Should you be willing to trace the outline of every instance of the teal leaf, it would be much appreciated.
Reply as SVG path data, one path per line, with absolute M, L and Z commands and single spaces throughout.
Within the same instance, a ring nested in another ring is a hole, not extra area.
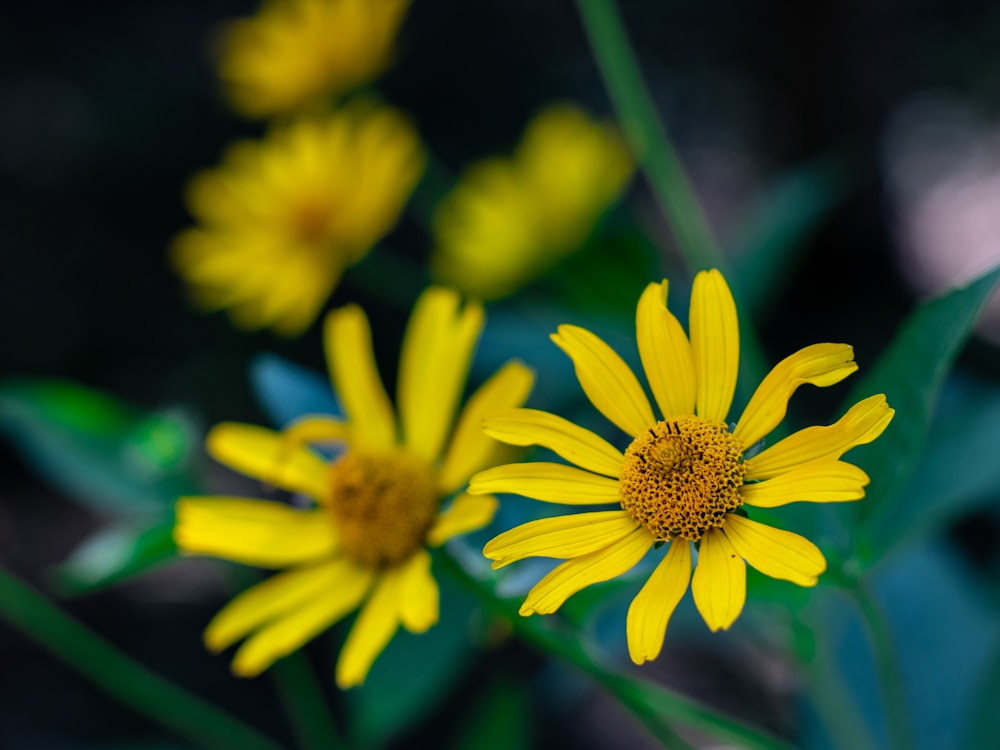
M 852 404 L 870 395 L 884 393 L 896 413 L 892 422 L 880 438 L 851 452 L 847 459 L 867 471 L 872 480 L 864 500 L 835 510 L 844 513 L 856 541 L 857 555 L 871 562 L 899 531 L 907 515 L 906 500 L 903 493 L 921 460 L 938 397 L 946 377 L 971 332 L 981 310 L 1000 277 L 1000 269 L 994 269 L 967 285 L 922 304 L 909 316 L 876 364 L 856 382 L 847 403 Z
M 52 577 L 59 593 L 73 596 L 87 594 L 148 571 L 174 558 L 177 550 L 172 537 L 173 517 L 147 528 L 138 528 L 131 526 L 118 526 L 105 529 L 94 534 L 77 547 L 67 559 L 53 569 Z
M 8 381 L 0 384 L 0 430 L 41 477 L 73 498 L 97 510 L 127 518 L 159 516 L 179 496 L 195 490 L 195 456 L 199 454 L 196 428 L 184 415 L 170 412 L 146 413 L 96 390 L 61 379 L 32 381 Z
M 251 364 L 249 374 L 252 387 L 257 398 L 273 424 L 281 428 L 305 414 L 342 415 L 342 410 L 333 391 L 329 380 L 325 375 L 292 363 L 276 355 L 264 354 L 256 357 Z

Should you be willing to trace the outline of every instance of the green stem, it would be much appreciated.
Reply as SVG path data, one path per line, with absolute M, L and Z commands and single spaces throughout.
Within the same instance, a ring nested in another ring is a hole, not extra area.
M 276 662 L 269 670 L 285 712 L 301 747 L 305 750 L 335 750 L 348 747 L 346 741 L 339 733 L 332 721 L 320 687 L 303 653 L 298 651 Z
M 281 746 L 247 725 L 142 666 L 66 614 L 8 572 L 0 568 L 0 616 L 28 637 L 74 668 L 113 698 L 199 746 L 213 750 L 281 750 Z
M 548 655 L 557 657 L 578 668 L 611 693 L 660 741 L 672 748 L 688 747 L 671 725 L 680 724 L 747 750 L 790 750 L 790 746 L 774 737 L 715 711 L 659 685 L 601 664 L 593 656 L 598 650 L 578 633 L 561 627 L 558 618 L 520 617 L 515 603 L 497 596 L 490 583 L 473 578 L 447 554 L 439 557 L 443 567 L 476 596 L 485 609 L 509 621 L 516 634 L 526 642 Z
M 859 609 L 870 639 L 883 694 L 891 747 L 895 750 L 912 750 L 914 746 L 910 728 L 902 677 L 896 657 L 892 637 L 881 607 L 867 583 L 863 580 L 858 580 L 853 590 Z
M 679 249 L 692 273 L 705 268 L 724 268 L 723 258 L 713 237 L 679 159 L 659 119 L 631 48 L 614 0 L 577 0 L 577 5 L 598 65 L 610 95 L 626 138 L 645 174 L 674 234 Z

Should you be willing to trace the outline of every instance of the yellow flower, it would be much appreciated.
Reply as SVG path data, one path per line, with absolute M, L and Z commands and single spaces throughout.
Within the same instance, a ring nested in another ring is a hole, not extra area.
M 251 330 L 269 325 L 284 335 L 296 335 L 310 325 L 337 284 L 344 269 L 362 259 L 395 222 L 424 168 L 424 155 L 416 133 L 404 117 L 392 109 L 366 104 L 351 107 L 322 120 L 305 119 L 277 130 L 260 142 L 248 141 L 233 145 L 220 167 L 195 176 L 187 195 L 190 210 L 201 224 L 178 235 L 171 252 L 178 272 L 190 283 L 196 302 L 209 309 L 228 308 L 235 323 Z
M 807 347 L 784 359 L 764 378 L 733 429 L 726 424 L 737 379 L 739 348 L 736 308 L 723 276 L 715 270 L 699 273 L 694 282 L 689 317 L 690 339 L 666 306 L 667 282 L 649 284 L 639 300 L 636 317 L 637 344 L 642 365 L 662 419 L 657 419 L 642 386 L 629 367 L 606 343 L 585 329 L 563 324 L 552 339 L 572 360 L 583 391 L 600 412 L 632 439 L 624 453 L 597 435 L 550 413 L 516 408 L 487 418 L 486 433 L 510 444 L 546 446 L 576 466 L 539 462 L 498 466 L 472 477 L 469 493 L 510 492 L 548 502 L 572 505 L 615 504 L 617 509 L 558 516 L 529 522 L 497 536 L 483 550 L 497 568 L 531 556 L 566 559 L 530 590 L 520 610 L 522 615 L 554 613 L 571 595 L 588 586 L 621 575 L 638 563 L 655 544 L 668 543 L 664 556 L 630 605 L 627 617 L 627 641 L 632 660 L 640 664 L 659 655 L 670 616 L 690 583 L 695 604 L 711 630 L 727 629 L 741 613 L 745 598 L 745 562 L 772 577 L 812 587 L 827 565 L 818 547 L 799 535 L 750 520 L 743 507 L 771 508 L 798 501 L 835 502 L 860 499 L 869 480 L 863 470 L 839 459 L 849 448 L 875 440 L 894 416 L 882 394 L 858 402 L 836 424 L 804 428 L 755 455 L 748 451 L 780 424 L 794 389 L 805 383 L 825 387 L 838 382 L 857 370 L 850 345 L 825 343 Z M 692 577 L 692 542 L 698 546 L 697 566 Z
M 177 502 L 174 538 L 181 550 L 283 571 L 234 598 L 207 626 L 205 644 L 216 652 L 246 637 L 233 660 L 234 673 L 253 677 L 360 606 L 360 611 L 337 662 L 336 681 L 343 688 L 360 684 L 399 626 L 418 634 L 438 621 L 438 590 L 427 549 L 489 524 L 496 509 L 496 498 L 459 494 L 443 508 L 442 501 L 460 491 L 474 472 L 497 463 L 508 448 L 486 436 L 480 428 L 484 415 L 523 404 L 533 383 L 533 373 L 518 362 L 508 362 L 472 395 L 455 420 L 484 315 L 481 305 L 461 306 L 456 292 L 432 287 L 418 300 L 404 338 L 398 382 L 398 420 L 375 367 L 368 319 L 357 305 L 330 312 L 324 330 L 331 380 L 344 408 L 345 418 L 305 417 L 282 434 L 251 425 L 221 424 L 210 432 L 206 447 L 217 460 L 265 483 L 310 497 L 316 504 L 304 510 L 273 501 L 228 497 L 185 497 Z M 341 442 L 347 449 L 332 462 L 317 456 L 307 443 Z
M 593 121 L 572 106 L 562 105 L 543 110 L 530 124 L 513 158 L 489 158 L 470 168 L 454 191 L 440 204 L 433 220 L 437 248 L 432 263 L 435 276 L 475 297 L 492 300 L 509 294 L 538 276 L 565 256 L 580 248 L 604 212 L 619 196 L 633 172 L 632 163 L 616 133 L 608 126 Z
M 389 65 L 393 42 L 408 5 L 408 0 L 267 0 L 255 17 L 232 22 L 223 35 L 220 71 L 229 99 L 237 111 L 248 117 L 268 117 L 300 110 L 363 85 L 377 76 Z

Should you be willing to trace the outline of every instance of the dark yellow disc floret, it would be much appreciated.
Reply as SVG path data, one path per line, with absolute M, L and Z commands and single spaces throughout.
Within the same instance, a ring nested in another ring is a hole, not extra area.
M 351 451 L 332 464 L 330 476 L 332 493 L 329 506 L 344 554 L 353 561 L 368 567 L 386 567 L 400 563 L 422 546 L 439 509 L 440 499 L 434 474 L 426 462 L 414 455 L 401 451 L 376 454 Z
M 740 490 L 746 469 L 742 459 L 742 444 L 729 432 L 725 423 L 691 416 L 670 419 L 659 422 L 634 440 L 626 450 L 619 483 L 622 508 L 660 540 L 683 539 L 696 542 L 710 528 L 723 526 L 727 514 L 742 505 Z

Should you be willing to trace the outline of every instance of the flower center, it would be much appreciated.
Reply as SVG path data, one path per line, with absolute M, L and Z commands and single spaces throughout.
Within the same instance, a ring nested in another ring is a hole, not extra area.
M 326 240 L 328 235 L 332 216 L 332 210 L 330 206 L 319 202 L 305 202 L 294 210 L 292 221 L 293 232 L 296 239 L 303 244 L 308 245 L 320 243 Z
M 345 555 L 359 564 L 370 567 L 391 566 L 400 563 L 422 546 L 439 509 L 440 499 L 434 474 L 426 462 L 417 457 L 402 451 L 377 454 L 351 451 L 332 464 L 330 473 L 331 497 L 329 506 Z
M 679 417 L 659 422 L 634 440 L 627 449 L 619 483 L 622 508 L 652 533 L 657 540 L 664 541 L 679 538 L 697 542 L 709 528 L 723 526 L 726 514 L 742 505 L 740 490 L 746 469 L 742 460 L 742 445 L 728 430 L 725 423 L 694 417 Z

